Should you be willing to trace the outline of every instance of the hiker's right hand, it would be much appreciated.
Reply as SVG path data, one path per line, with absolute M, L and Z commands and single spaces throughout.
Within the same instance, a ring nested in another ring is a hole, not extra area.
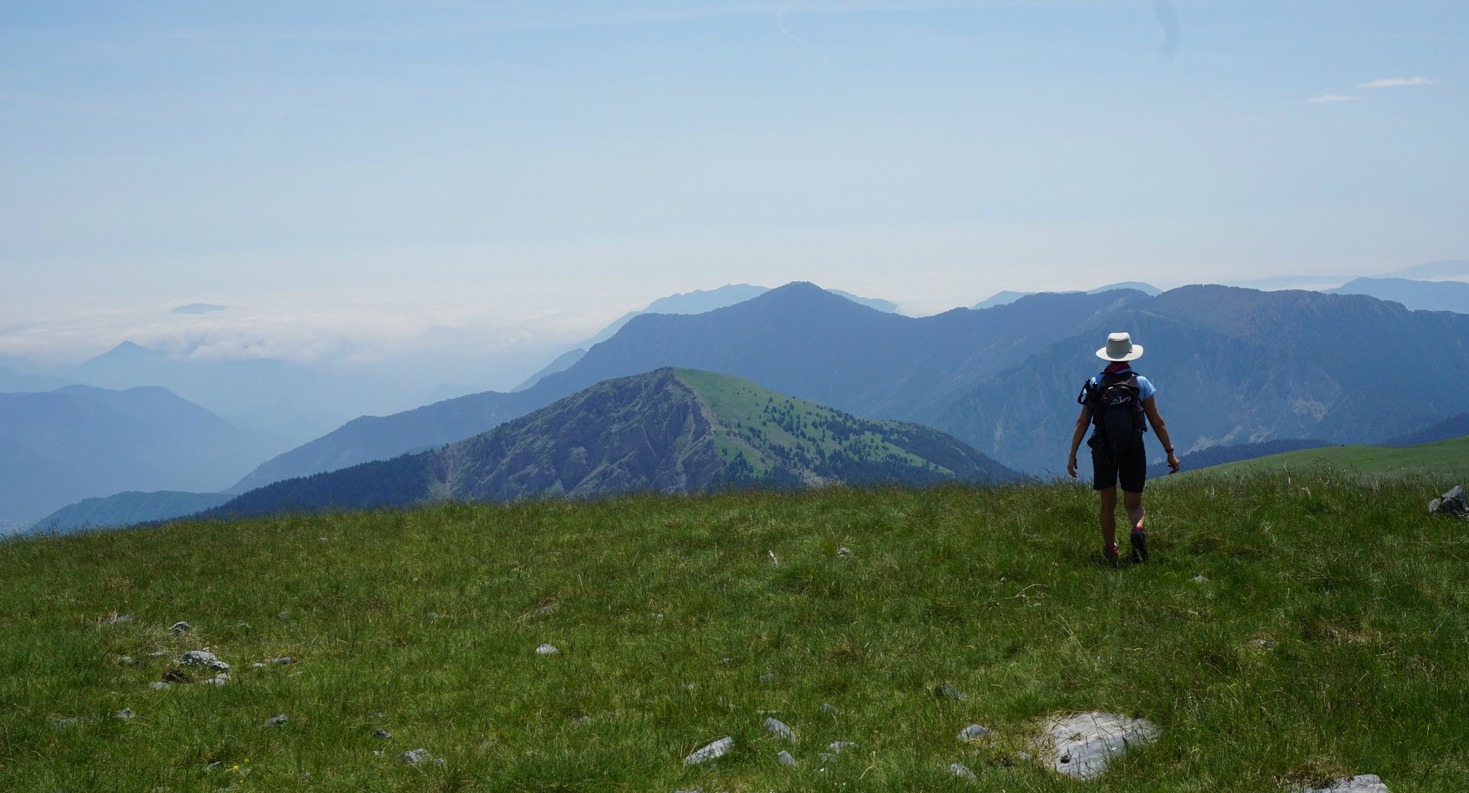
M 1075 478 L 1077 477 L 1077 460 L 1074 454 L 1068 459 L 1067 471 L 1070 477 Z

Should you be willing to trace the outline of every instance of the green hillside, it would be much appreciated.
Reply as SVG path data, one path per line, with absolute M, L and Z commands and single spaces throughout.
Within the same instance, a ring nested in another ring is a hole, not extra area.
M 1081 790 L 1039 764 L 1028 738 L 1049 715 L 1095 709 L 1148 718 L 1163 729 L 1156 744 L 1124 754 L 1087 791 L 1272 791 L 1355 772 L 1377 774 L 1396 792 L 1461 790 L 1469 769 L 1469 586 L 1466 525 L 1426 514 L 1425 504 L 1452 480 L 1387 480 L 1370 489 L 1333 472 L 1177 480 L 1149 495 L 1153 561 L 1115 569 L 1098 562 L 1094 494 L 1079 484 L 801 491 L 463 505 L 224 522 L 183 522 L 151 530 L 0 542 L 0 770 L 6 791 L 544 791 Z M 203 682 L 215 673 L 178 663 L 184 652 L 208 648 L 231 667 L 223 686 Z M 726 735 L 735 748 L 712 765 L 685 765 L 687 754 Z M 787 743 L 761 726 L 771 716 L 792 727 L 798 740 Z M 968 744 L 956 734 L 973 723 L 995 732 Z M 974 784 L 951 775 L 952 762 L 974 770 Z M 412 765 L 399 757 L 419 748 L 432 758 Z M 855 745 L 823 758 L 835 740 Z M 936 697 L 940 685 L 965 697 Z
M 247 493 L 205 514 L 215 517 L 257 516 L 287 511 L 397 507 L 442 500 L 497 502 L 546 497 L 590 498 L 638 492 L 691 493 L 738 489 L 840 484 L 934 484 L 944 482 L 996 482 L 1016 479 L 1019 475 L 943 432 L 913 424 L 873 421 L 777 393 L 730 375 L 665 368 L 647 373 L 604 381 L 482 434 L 431 451 L 280 482 Z
M 1319 447 L 1278 454 L 1215 466 L 1189 473 L 1196 475 L 1227 475 L 1266 471 L 1300 471 L 1328 469 L 1365 477 L 1405 477 L 1422 476 L 1442 478 L 1455 483 L 1469 483 L 1469 435 L 1464 437 L 1407 447 L 1389 447 L 1364 445 Z
M 1007 480 L 1016 474 L 943 433 L 911 423 L 862 419 L 833 408 L 781 394 L 744 379 L 717 373 L 675 368 L 678 378 L 691 387 L 719 420 L 715 443 L 723 463 L 742 462 L 746 480 L 757 482 L 773 478 L 780 482 L 780 472 L 791 472 L 794 480 L 820 484 L 829 481 L 848 483 L 903 481 L 930 482 L 953 478 Z

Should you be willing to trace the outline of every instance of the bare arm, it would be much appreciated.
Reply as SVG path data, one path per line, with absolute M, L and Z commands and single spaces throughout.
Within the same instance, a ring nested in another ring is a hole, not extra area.
M 1146 417 L 1163 446 L 1167 455 L 1167 462 L 1170 468 L 1170 472 L 1177 472 L 1180 467 L 1180 462 L 1175 454 L 1174 449 L 1166 425 L 1156 405 L 1155 396 L 1151 396 L 1143 401 L 1143 406 Z
M 1071 442 L 1067 468 L 1069 476 L 1075 478 L 1077 474 L 1077 452 L 1091 420 L 1091 409 L 1089 405 L 1083 405 L 1078 417 Z

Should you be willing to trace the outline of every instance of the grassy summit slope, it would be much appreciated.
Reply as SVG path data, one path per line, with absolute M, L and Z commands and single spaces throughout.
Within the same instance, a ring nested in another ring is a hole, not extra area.
M 816 483 L 833 481 L 851 484 L 904 481 L 911 483 L 931 483 L 956 478 L 964 481 L 1013 479 L 1016 474 L 948 435 L 921 425 L 902 422 L 865 420 L 833 408 L 781 394 L 740 378 L 704 371 L 676 369 L 678 378 L 696 392 L 711 415 L 717 417 L 716 445 L 725 466 L 743 458 L 747 478 L 759 481 L 775 472 L 790 471 L 801 481 Z
M 1469 436 L 1407 447 L 1390 447 L 1365 445 L 1317 447 L 1272 455 L 1201 469 L 1198 475 L 1233 474 L 1262 471 L 1298 471 L 1314 469 L 1331 469 L 1367 477 L 1431 476 L 1444 478 L 1453 483 L 1469 483 Z
M 1426 514 L 1425 505 L 1449 480 L 1386 481 L 1365 489 L 1354 476 L 1317 472 L 1176 481 L 1149 496 L 1154 562 L 1115 569 L 1096 562 L 1095 495 L 1075 484 L 808 491 L 426 507 L 415 510 L 285 517 L 0 543 L 0 762 L 6 790 L 532 791 L 1077 790 L 1016 753 L 1046 716 L 1091 708 L 1147 717 L 1164 729 L 1158 743 L 1123 756 L 1088 791 L 1279 791 L 1281 780 L 1312 781 L 1350 772 L 1379 774 L 1395 792 L 1459 790 L 1469 771 L 1469 587 L 1466 525 Z M 229 683 L 181 682 L 152 690 L 183 652 L 208 647 L 232 665 Z M 712 766 L 684 766 L 690 751 L 728 734 L 735 750 Z M 800 741 L 790 746 L 762 729 L 767 714 L 792 726 Z M 968 745 L 955 738 L 971 722 L 994 729 L 994 738 Z M 420 747 L 445 762 L 407 765 L 397 755 Z M 978 788 L 948 775 L 953 761 L 975 769 Z M 857 746 L 829 761 L 818 756 L 837 739 Z M 934 697 L 939 684 L 967 693 L 961 701 Z M 176 619 L 191 622 L 194 633 L 169 634 Z M 778 764 L 784 748 L 800 765 Z

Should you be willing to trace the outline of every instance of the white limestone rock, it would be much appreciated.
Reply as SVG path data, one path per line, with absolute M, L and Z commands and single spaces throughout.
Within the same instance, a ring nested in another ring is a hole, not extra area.
M 734 745 L 734 741 L 732 737 L 727 736 L 716 740 L 704 746 L 687 756 L 684 761 L 685 765 L 698 765 L 721 757 L 731 751 Z
M 978 724 L 971 724 L 962 730 L 957 736 L 959 741 L 973 741 L 983 738 L 992 734 L 991 730 Z
M 182 665 L 189 665 L 202 666 L 217 672 L 227 672 L 231 665 L 219 659 L 213 652 L 207 650 L 186 651 L 177 662 Z
M 1088 712 L 1054 717 L 1047 723 L 1042 741 L 1050 750 L 1050 765 L 1058 774 L 1079 779 L 1093 779 L 1102 773 L 1110 761 L 1129 748 L 1144 745 L 1155 740 L 1162 730 L 1158 726 L 1143 719 L 1102 712 Z
M 1304 788 L 1301 793 L 1390 793 L 1389 789 L 1376 774 L 1362 774 L 1336 780 L 1331 786 L 1320 788 Z
M 781 721 L 772 717 L 767 717 L 764 721 L 764 727 L 775 737 L 790 743 L 795 743 L 797 740 L 795 733 L 790 727 Z

